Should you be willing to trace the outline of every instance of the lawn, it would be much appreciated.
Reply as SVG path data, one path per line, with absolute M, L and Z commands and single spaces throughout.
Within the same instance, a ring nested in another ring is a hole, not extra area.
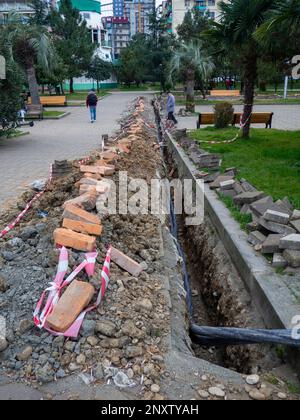
M 272 98 L 268 99 L 256 98 L 254 102 L 256 106 L 257 105 L 300 105 L 300 98 L 289 98 L 285 100 L 286 99 L 278 98 Z M 221 101 L 224 101 L 229 102 L 233 105 L 243 105 L 243 100 L 239 99 L 233 99 L 229 97 L 230 98 L 220 100 L 200 99 L 196 99 L 195 101 L 195 105 L 204 105 L 211 106 L 215 105 Z M 183 107 L 186 103 L 185 97 L 181 96 L 177 96 L 176 94 L 176 99 L 177 105 L 182 105 Z
M 67 101 L 85 101 L 89 91 L 76 91 L 76 92 L 72 94 L 68 93 L 66 94 L 67 98 Z M 97 91 L 96 93 L 98 97 L 103 97 L 107 95 L 108 94 L 108 90 L 103 90 L 105 89 L 99 91 L 99 94 Z
M 222 168 L 235 167 L 239 168 L 239 178 L 245 178 L 260 190 L 264 191 L 269 194 L 276 200 L 286 196 L 293 202 L 294 206 L 300 209 L 300 131 L 287 131 L 259 129 L 252 129 L 251 134 L 251 139 L 245 140 L 240 138 L 235 143 L 229 144 L 217 144 L 213 145 L 209 144 L 201 143 L 201 140 L 205 141 L 228 140 L 234 138 L 238 130 L 237 128 L 230 128 L 223 130 L 219 130 L 209 127 L 202 129 L 193 131 L 189 133 L 190 137 L 200 141 L 202 148 L 214 153 L 218 153 L 223 157 Z
M 64 111 L 52 111 L 54 110 L 50 111 L 48 110 L 43 112 L 43 116 L 49 118 L 56 118 L 61 116 L 66 112 Z

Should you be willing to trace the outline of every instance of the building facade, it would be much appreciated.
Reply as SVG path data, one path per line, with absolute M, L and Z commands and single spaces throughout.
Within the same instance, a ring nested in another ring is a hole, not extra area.
M 104 26 L 105 30 L 107 30 L 108 36 L 108 40 L 112 47 L 112 56 L 113 60 L 118 60 L 120 56 L 122 49 L 126 48 L 131 39 L 130 22 L 128 18 L 124 17 L 105 17 L 102 19 Z
M 218 7 L 218 3 L 222 0 L 167 0 L 163 2 L 162 11 L 163 15 L 167 17 L 169 25 L 169 30 L 174 33 L 177 33 L 177 28 L 183 21 L 186 13 L 191 10 L 196 6 L 203 14 L 207 14 L 211 19 L 218 21 L 220 16 L 220 13 Z
M 6 0 L 4 1 L 0 1 L 0 22 L 3 23 L 7 20 L 9 13 L 13 12 L 17 12 L 21 14 L 25 19 L 29 17 L 33 12 L 31 7 L 30 6 L 30 1 L 28 0 Z

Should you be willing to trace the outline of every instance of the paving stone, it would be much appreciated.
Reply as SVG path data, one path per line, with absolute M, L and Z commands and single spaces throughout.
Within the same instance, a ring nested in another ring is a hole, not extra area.
M 220 188 L 220 183 L 223 182 L 232 180 L 233 178 L 232 176 L 228 176 L 220 175 L 222 176 L 218 176 L 210 186 L 211 189 L 215 189 Z
M 95 290 L 93 286 L 90 283 L 74 280 L 73 281 L 64 293 L 55 307 L 53 311 L 47 319 L 47 324 L 56 331 L 61 332 L 65 332 L 71 325 L 82 311 L 90 302 L 93 297 Z
M 291 223 L 290 223 L 293 228 L 299 233 L 300 233 L 300 219 L 298 220 L 291 221 Z
M 236 192 L 232 189 L 228 190 L 223 190 L 225 191 L 218 190 L 218 194 L 219 193 L 226 197 L 234 198 L 236 196 Z
M 262 253 L 265 254 L 270 254 L 279 253 L 280 251 L 280 241 L 283 236 L 284 235 L 276 234 L 272 234 L 268 236 L 266 240 L 262 245 Z
M 292 221 L 299 220 L 300 220 L 300 210 L 294 210 L 292 215 L 291 218 Z
M 282 211 L 284 211 L 290 214 L 290 216 L 291 216 L 293 212 L 293 208 L 291 208 L 287 205 L 287 201 L 282 200 L 278 200 L 274 203 L 282 209 Z
M 286 236 L 292 234 L 296 233 L 295 229 L 292 228 L 292 227 L 269 221 L 266 221 L 262 216 L 259 220 L 259 223 L 262 227 L 271 232 L 281 234 Z
M 268 209 L 263 216 L 265 220 L 278 223 L 281 224 L 287 225 L 290 219 L 290 215 L 289 214 L 276 211 Z
M 300 234 L 292 234 L 282 238 L 280 241 L 280 248 L 284 249 L 295 250 L 300 251 Z
M 226 190 L 230 190 L 233 189 L 235 182 L 235 180 L 233 179 L 231 180 L 220 182 L 220 187 L 222 191 Z
M 287 261 L 290 266 L 294 268 L 299 268 L 300 266 L 300 251 L 292 250 L 285 250 L 283 254 L 283 256 Z
M 248 204 L 250 204 L 256 201 L 257 201 L 265 196 L 265 193 L 260 191 L 256 191 L 254 192 L 247 192 L 240 194 L 235 197 L 234 202 L 239 205 Z
M 253 231 L 255 232 L 251 232 L 248 237 L 248 242 L 254 246 L 263 244 L 266 240 L 267 239 L 265 235 L 258 231 Z
M 237 195 L 242 194 L 244 191 L 240 183 L 239 182 L 235 182 L 234 186 L 233 187 Z
M 242 187 L 244 192 L 256 192 L 257 190 L 254 186 L 249 183 L 249 182 L 245 180 L 241 182 Z
M 268 209 L 270 209 L 273 204 L 274 204 L 273 199 L 271 196 L 267 196 L 251 204 L 250 207 L 251 209 L 257 217 L 259 217 L 263 216 Z
M 272 267 L 275 268 L 286 268 L 286 267 L 288 264 L 287 260 L 285 259 L 283 255 L 279 253 L 275 253 L 273 256 Z
M 242 207 L 240 212 L 242 213 L 240 214 L 250 214 L 252 213 L 249 205 L 248 204 L 244 204 L 243 207 Z
M 257 221 L 253 221 L 247 224 L 247 228 L 250 232 L 257 231 L 260 227 L 259 223 Z

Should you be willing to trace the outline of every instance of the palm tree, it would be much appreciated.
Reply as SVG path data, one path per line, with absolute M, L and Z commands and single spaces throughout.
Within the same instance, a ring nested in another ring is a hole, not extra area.
M 203 47 L 201 41 L 192 41 L 187 43 L 183 43 L 180 47 L 174 54 L 171 60 L 170 67 L 170 78 L 175 71 L 182 71 L 184 75 L 186 83 L 186 110 L 190 112 L 195 112 L 195 87 L 196 75 L 200 78 L 203 84 L 207 82 L 214 69 L 214 65 L 212 60 Z
M 267 19 L 272 11 L 277 5 L 277 0 L 228 0 L 227 2 L 223 1 L 219 5 L 221 12 L 220 24 L 215 24 L 215 30 L 211 31 L 216 41 L 223 44 L 225 52 L 234 53 L 241 58 L 243 72 L 244 90 L 243 134 L 243 138 L 249 138 L 250 132 L 250 122 L 253 108 L 255 89 L 255 84 L 257 76 L 258 62 L 259 57 L 263 55 L 263 51 L 255 38 L 255 34 L 257 30 Z
M 46 71 L 46 72 L 50 70 L 54 56 L 54 50 L 48 34 L 46 28 L 36 25 L 29 25 L 23 24 L 19 19 L 11 18 L 5 28 L 7 40 L 12 52 L 12 55 L 15 59 L 25 71 L 31 96 L 32 104 L 40 105 L 40 101 L 38 89 L 38 85 L 36 75 L 36 65 L 38 65 Z

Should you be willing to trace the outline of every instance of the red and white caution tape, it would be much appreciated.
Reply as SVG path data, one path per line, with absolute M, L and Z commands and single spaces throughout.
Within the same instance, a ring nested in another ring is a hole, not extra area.
M 37 305 L 33 315 L 35 325 L 42 330 L 43 328 L 54 335 L 75 338 L 77 338 L 84 319 L 86 314 L 99 306 L 104 298 L 110 279 L 111 246 L 109 247 L 101 274 L 101 289 L 96 300 L 95 304 L 84 310 L 77 318 L 65 333 L 58 333 L 47 326 L 47 317 L 52 313 L 55 306 L 58 302 L 60 298 L 63 287 L 64 288 L 72 282 L 84 268 L 89 277 L 94 275 L 96 259 L 99 253 L 95 252 L 86 254 L 86 259 L 63 281 L 68 270 L 68 251 L 64 246 L 60 251 L 59 263 L 57 273 L 54 281 L 50 283 L 50 287 L 44 291 Z M 48 297 L 45 305 L 42 310 L 42 305 L 48 292 Z
M 52 165 L 51 165 L 49 178 L 43 191 L 37 193 L 26 205 L 26 206 L 23 211 L 19 214 L 15 220 L 10 223 L 1 231 L 0 232 L 0 239 L 7 235 L 23 218 L 35 202 L 46 192 L 47 188 L 51 182 L 52 180 Z

